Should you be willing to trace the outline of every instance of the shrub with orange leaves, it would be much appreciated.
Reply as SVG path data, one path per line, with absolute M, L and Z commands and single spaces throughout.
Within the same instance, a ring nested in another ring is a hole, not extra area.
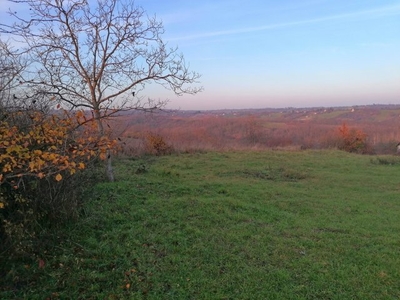
M 116 141 L 98 135 L 95 122 L 87 117 L 83 111 L 69 113 L 65 111 L 57 114 L 48 115 L 34 111 L 9 113 L 9 118 L 0 123 L 0 239 L 5 240 L 21 240 L 32 235 L 31 225 L 44 217 L 58 219 L 63 207 L 69 210 L 76 206 L 73 199 L 82 182 L 76 181 L 72 178 L 86 168 L 96 159 L 105 159 L 107 151 L 112 150 L 116 145 Z M 24 122 L 17 122 L 23 118 Z
M 342 126 L 338 128 L 340 139 L 339 149 L 349 152 L 358 153 L 363 153 L 363 154 L 368 152 L 367 136 L 368 135 L 361 130 L 358 130 L 353 128 L 351 129 L 343 122 Z
M 163 136 L 154 133 L 148 132 L 145 137 L 145 148 L 147 153 L 159 156 L 169 154 L 171 153 L 173 149 L 172 146 L 168 145 Z
M 99 157 L 105 160 L 105 154 L 107 150 L 113 148 L 116 144 L 115 140 L 110 140 L 106 137 L 101 137 L 97 138 L 95 133 L 94 122 L 89 122 L 82 111 L 78 111 L 73 117 L 65 113 L 64 118 L 56 115 L 46 116 L 40 113 L 34 113 L 30 115 L 32 122 L 27 128 L 18 128 L 18 126 L 11 126 L 6 122 L 0 123 L 0 184 L 9 183 L 16 189 L 20 187 L 25 177 L 35 176 L 41 179 L 45 177 L 53 176 L 56 181 L 60 181 L 62 178 L 61 172 L 66 171 L 72 175 L 77 171 L 85 168 L 85 163 L 95 157 Z

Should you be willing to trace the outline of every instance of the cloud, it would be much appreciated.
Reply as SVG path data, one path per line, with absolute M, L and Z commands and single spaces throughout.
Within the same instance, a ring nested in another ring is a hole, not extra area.
M 228 30 L 224 30 L 207 32 L 191 35 L 182 36 L 178 37 L 173 37 L 169 38 L 170 41 L 185 40 L 198 39 L 210 37 L 216 37 L 220 36 L 240 34 L 270 30 L 287 27 L 291 27 L 325 22 L 332 21 L 355 21 L 364 19 L 379 18 L 387 16 L 391 16 L 400 15 L 400 4 L 371 9 L 359 11 L 328 16 L 297 21 L 279 23 L 255 27 L 247 27 Z

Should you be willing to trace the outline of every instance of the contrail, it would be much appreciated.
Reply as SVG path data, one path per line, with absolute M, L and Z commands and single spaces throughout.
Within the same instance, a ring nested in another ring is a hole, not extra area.
M 239 34 L 270 30 L 280 28 L 287 27 L 291 27 L 301 25 L 319 23 L 328 21 L 339 20 L 356 20 L 362 18 L 376 18 L 393 15 L 400 15 L 400 5 L 392 5 L 375 9 L 365 10 L 356 12 L 346 13 L 311 19 L 298 21 L 280 23 L 267 25 L 263 26 L 253 27 L 240 28 L 236 29 L 207 32 L 193 35 L 172 38 L 168 39 L 171 41 L 180 40 L 186 40 L 220 36 Z

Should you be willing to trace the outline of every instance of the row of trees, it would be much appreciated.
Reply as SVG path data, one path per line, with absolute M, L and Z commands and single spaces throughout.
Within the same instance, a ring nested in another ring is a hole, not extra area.
M 11 237 L 19 230 L 25 232 L 28 212 L 41 216 L 49 212 L 49 204 L 53 205 L 67 192 L 63 178 L 69 178 L 99 159 L 106 160 L 106 174 L 110 182 L 114 180 L 112 165 L 112 152 L 117 143 L 107 134 L 107 119 L 119 112 L 132 109 L 147 111 L 161 108 L 166 104 L 165 100 L 146 99 L 141 93 L 149 82 L 159 84 L 178 95 L 199 93 L 202 87 L 193 87 L 200 75 L 190 71 L 183 57 L 176 48 L 169 48 L 162 38 L 164 30 L 161 22 L 147 15 L 141 7 L 136 7 L 133 0 L 80 0 L 76 1 L 58 0 L 9 0 L 17 8 L 9 11 L 12 23 L 0 23 L 0 207 L 0 237 Z M 45 192 L 47 196 L 39 195 L 38 191 Z

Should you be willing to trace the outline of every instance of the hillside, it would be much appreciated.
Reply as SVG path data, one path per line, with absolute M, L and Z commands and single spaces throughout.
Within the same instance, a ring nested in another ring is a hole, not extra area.
M 392 154 L 396 151 L 395 147 L 400 140 L 400 105 L 373 105 L 369 106 L 340 107 L 332 108 L 307 108 L 299 109 L 295 108 L 275 109 L 240 110 L 196 111 L 164 111 L 156 113 L 125 112 L 111 122 L 114 134 L 125 141 L 124 152 L 129 153 L 142 152 L 146 150 L 146 140 L 148 136 L 159 136 L 174 149 L 180 151 L 266 148 L 287 147 L 307 149 L 337 148 L 337 129 L 343 124 L 355 129 L 360 130 L 366 134 L 371 154 Z
M 82 211 L 84 217 L 56 233 L 54 237 L 55 246 L 38 253 L 38 260 L 31 258 L 20 261 L 8 261 L 0 280 L 0 299 L 341 299 L 400 299 L 399 221 L 400 204 L 398 200 L 400 159 L 392 156 L 370 157 L 335 151 L 308 151 L 213 152 L 118 160 L 116 167 L 118 183 L 99 183 L 86 192 L 87 201 Z

